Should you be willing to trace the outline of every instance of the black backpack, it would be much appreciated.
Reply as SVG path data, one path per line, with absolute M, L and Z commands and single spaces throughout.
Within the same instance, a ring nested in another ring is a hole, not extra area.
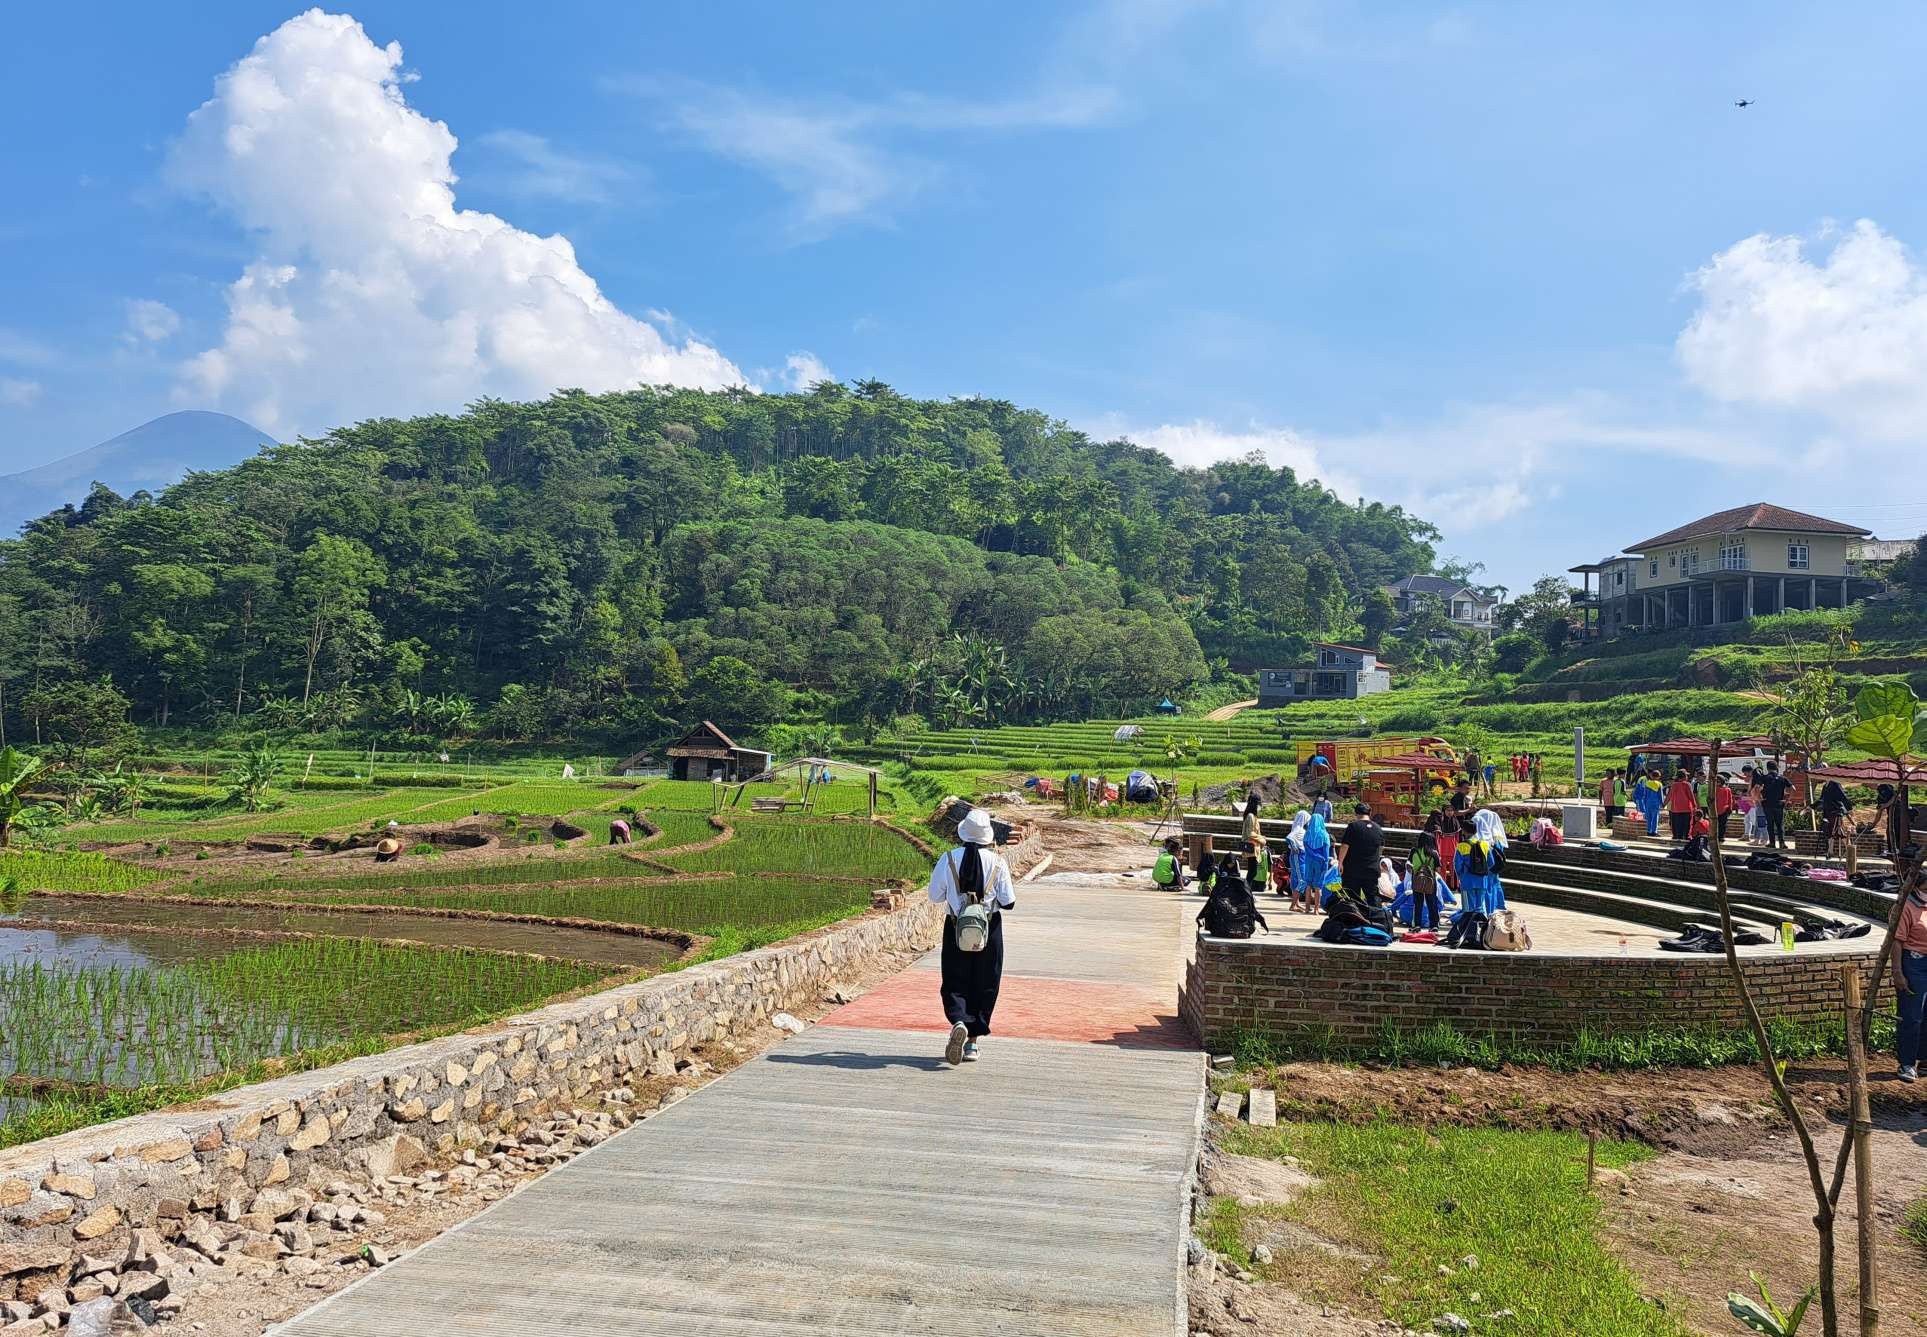
M 1242 939 L 1252 937 L 1254 925 L 1248 898 L 1214 895 L 1205 906 L 1205 927 L 1207 934 L 1213 937 Z
M 1486 915 L 1466 910 L 1455 917 L 1445 944 L 1448 948 L 1484 949 L 1484 941 L 1489 921 Z

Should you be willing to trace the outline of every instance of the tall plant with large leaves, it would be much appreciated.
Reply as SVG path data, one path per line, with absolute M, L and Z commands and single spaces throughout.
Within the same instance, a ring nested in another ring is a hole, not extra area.
M 26 792 L 28 783 L 45 768 L 41 758 L 24 753 L 10 745 L 0 749 L 0 848 L 6 848 L 13 825 L 27 805 Z

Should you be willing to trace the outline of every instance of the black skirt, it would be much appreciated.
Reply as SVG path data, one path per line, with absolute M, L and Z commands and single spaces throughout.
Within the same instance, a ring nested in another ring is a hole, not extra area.
M 946 915 L 941 953 L 941 995 L 945 1016 L 951 1025 L 964 1024 L 972 1038 L 989 1034 L 1000 987 L 1004 950 L 1001 912 L 991 915 L 988 939 L 984 948 L 977 952 L 964 952 L 956 944 L 954 917 Z

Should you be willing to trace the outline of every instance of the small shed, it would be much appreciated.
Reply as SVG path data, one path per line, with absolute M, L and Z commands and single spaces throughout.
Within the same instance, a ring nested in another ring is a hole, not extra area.
M 771 753 L 738 746 L 715 723 L 705 720 L 690 729 L 666 749 L 671 778 L 679 780 L 718 780 L 728 783 L 737 783 L 758 777 L 770 769 Z
M 649 749 L 643 749 L 617 762 L 612 768 L 612 773 L 617 776 L 626 777 L 638 777 L 662 774 L 664 769 L 661 761 L 655 752 Z

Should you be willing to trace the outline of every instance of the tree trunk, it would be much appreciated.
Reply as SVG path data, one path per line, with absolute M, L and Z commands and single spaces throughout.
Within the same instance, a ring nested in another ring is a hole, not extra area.
M 1847 1056 L 1851 1102 L 1851 1138 L 1853 1146 L 1859 1289 L 1859 1330 L 1862 1337 L 1874 1337 L 1879 1325 L 1877 1244 L 1875 1236 L 1874 1200 L 1870 1138 L 1871 1122 L 1867 1088 L 1866 1059 L 1861 1030 L 1862 986 L 1857 966 L 1849 964 L 1842 968 L 1845 991 Z
M 247 657 L 247 641 L 251 618 L 252 599 L 251 595 L 244 603 L 243 619 L 240 638 L 239 657 L 234 718 L 238 722 L 241 716 Z
M 1712 824 L 1709 840 L 1714 887 L 1727 964 L 1771 1087 L 1797 1138 L 1816 1204 L 1814 1222 L 1819 1241 L 1819 1292 L 1824 1337 L 1839 1337 L 1834 1233 L 1835 1217 L 1833 1203 L 1805 1117 L 1787 1089 L 1781 1065 L 1737 955 L 1729 889 L 1718 824 Z M 1707 766 L 1708 807 L 1715 806 L 1722 742 L 1716 738 L 1711 747 Z
M 322 639 L 323 611 L 318 607 L 309 642 L 302 703 L 305 708 L 311 695 L 313 673 Z

